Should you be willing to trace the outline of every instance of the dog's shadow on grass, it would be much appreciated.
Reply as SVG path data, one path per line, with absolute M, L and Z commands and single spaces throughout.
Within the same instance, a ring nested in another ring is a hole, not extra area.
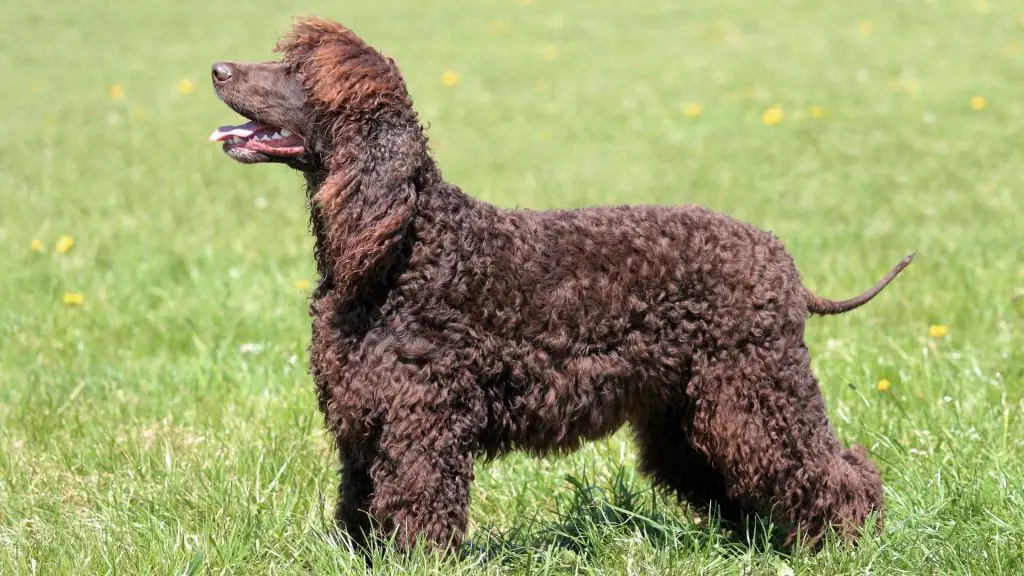
M 567 476 L 567 480 L 572 487 L 570 495 L 557 500 L 555 518 L 526 518 L 509 529 L 502 530 L 486 525 L 479 527 L 465 544 L 461 556 L 513 561 L 517 558 L 554 553 L 585 560 L 606 551 L 609 540 L 642 539 L 656 547 L 692 550 L 713 548 L 722 552 L 740 555 L 750 551 L 765 551 L 779 548 L 782 538 L 778 530 L 766 524 L 759 518 L 751 517 L 741 526 L 720 522 L 713 510 L 710 517 L 700 517 L 662 494 L 629 481 L 625 469 L 618 469 L 610 485 L 603 487 L 591 482 L 585 477 Z

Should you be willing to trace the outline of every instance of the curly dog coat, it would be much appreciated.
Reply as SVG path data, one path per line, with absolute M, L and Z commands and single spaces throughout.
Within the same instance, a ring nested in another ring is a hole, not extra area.
M 832 302 L 809 293 L 785 248 L 772 234 L 700 207 L 605 207 L 551 211 L 505 210 L 476 200 L 442 178 L 397 66 L 346 28 L 329 20 L 301 19 L 277 45 L 282 61 L 258 63 L 218 62 L 211 71 L 217 95 L 250 122 L 220 128 L 210 137 L 240 163 L 281 162 L 305 174 L 320 281 L 309 304 L 313 323 L 310 363 L 320 407 L 338 448 L 342 468 L 337 520 L 358 543 L 375 529 L 394 536 L 403 549 L 419 540 L 442 549 L 460 546 L 464 533 L 475 458 L 521 449 L 537 455 L 574 450 L 584 442 L 609 435 L 628 422 L 635 431 L 643 473 L 698 508 L 714 504 L 728 520 L 746 513 L 768 514 L 816 543 L 828 528 L 855 542 L 871 512 L 880 519 L 884 509 L 881 476 L 860 446 L 844 450 L 831 428 L 803 338 L 807 315 L 845 312 L 870 300 L 910 262 L 909 255 L 872 289 L 846 302 Z

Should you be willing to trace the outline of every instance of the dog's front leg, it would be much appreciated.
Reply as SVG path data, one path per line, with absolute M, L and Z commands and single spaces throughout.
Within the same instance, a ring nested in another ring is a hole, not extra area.
M 485 420 L 477 415 L 472 407 L 476 402 L 453 401 L 451 397 L 439 398 L 452 390 L 415 390 L 407 388 L 407 403 L 390 414 L 381 434 L 379 459 L 372 469 L 374 492 L 371 507 L 372 516 L 383 530 L 395 536 L 397 546 L 406 552 L 420 542 L 428 547 L 443 550 L 460 548 L 466 528 L 470 487 L 473 480 L 473 465 L 479 431 Z

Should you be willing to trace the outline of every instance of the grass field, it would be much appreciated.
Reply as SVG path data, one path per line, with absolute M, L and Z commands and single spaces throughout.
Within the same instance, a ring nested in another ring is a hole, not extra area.
M 885 532 L 852 550 L 832 543 L 818 555 L 772 549 L 761 532 L 731 533 L 652 493 L 636 471 L 628 430 L 569 457 L 541 461 L 515 456 L 477 468 L 468 553 L 455 561 L 376 550 L 375 573 L 796 574 L 1020 574 L 1024 572 L 1024 6 L 1018 3 L 959 0 L 838 2 L 717 0 L 624 2 L 617 0 L 164 1 L 143 3 L 55 0 L 9 3 L 0 20 L 0 400 L 0 574 L 262 574 L 359 573 L 366 567 L 331 530 L 338 472 L 306 372 L 308 285 L 314 278 L 301 178 L 283 167 L 236 165 L 205 139 L 215 126 L 235 119 L 209 90 L 208 65 L 217 59 L 263 59 L 296 15 L 317 14 L 338 19 L 399 60 L 445 175 L 473 195 L 503 206 L 546 207 L 612 203 L 700 203 L 772 230 L 790 247 L 809 287 L 840 298 L 863 290 L 908 251 L 919 253 L 914 265 L 872 304 L 846 316 L 810 320 L 807 337 L 830 413 L 844 443 L 865 443 L 883 471 L 889 510 Z

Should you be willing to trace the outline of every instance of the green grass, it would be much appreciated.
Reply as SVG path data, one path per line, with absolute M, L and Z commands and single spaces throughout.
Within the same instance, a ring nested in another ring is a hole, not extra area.
M 314 13 L 339 19 L 400 61 L 446 177 L 477 197 L 505 206 L 551 207 L 611 203 L 700 203 L 772 230 L 790 247 L 809 286 L 834 298 L 858 293 L 910 250 L 919 253 L 914 265 L 871 305 L 843 317 L 811 319 L 806 333 L 832 420 L 845 443 L 865 443 L 883 471 L 889 508 L 885 533 L 853 550 L 833 543 L 818 555 L 774 550 L 760 532 L 731 533 L 658 496 L 634 470 L 635 456 L 626 431 L 563 459 L 534 460 L 517 455 L 477 468 L 469 551 L 460 561 L 376 551 L 376 573 L 811 574 L 1024 574 L 1024 148 L 1024 9 L 1007 2 L 865 0 L 856 2 L 702 0 L 629 3 L 613 0 L 303 2 L 171 1 L 142 3 L 54 0 L 9 3 L 0 24 L 0 393 L 0 574 L 228 574 L 359 573 L 365 566 L 330 530 L 338 474 L 305 367 L 309 325 L 301 281 L 314 279 L 301 179 L 284 167 L 235 165 L 204 139 L 214 127 L 235 118 L 210 91 L 207 72 L 214 59 L 263 59 L 295 15 Z M 773 104 L 783 107 L 785 120 L 769 128 L 759 118 Z M 680 113 L 689 101 L 704 106 L 699 119 Z M 75 238 L 70 252 L 54 253 L 62 234 Z M 461 75 L 454 89 L 439 82 L 446 69 Z M 81 307 L 61 303 L 69 290 L 85 296 Z M 949 326 L 948 336 L 929 337 L 932 324 Z M 195 82 L 194 93 L 178 93 L 182 78 Z M 813 104 L 827 110 L 823 120 L 808 117 Z M 974 95 L 987 99 L 983 111 L 969 107 Z

